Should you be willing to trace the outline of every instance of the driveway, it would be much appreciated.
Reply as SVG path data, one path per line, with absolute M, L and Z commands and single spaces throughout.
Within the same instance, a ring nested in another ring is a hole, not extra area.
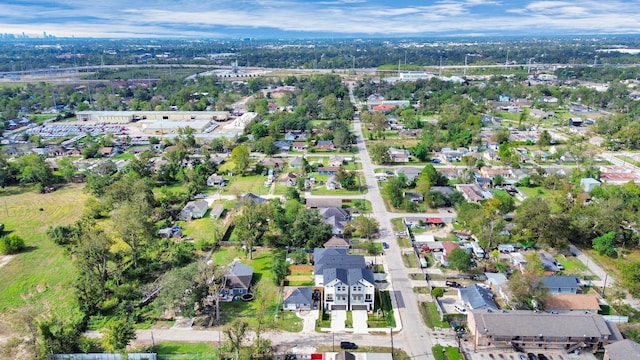
M 366 310 L 353 310 L 352 313 L 353 328 L 355 334 L 368 334 L 368 324 L 367 326 L 368 315 Z
M 319 311 L 315 310 L 310 311 L 302 311 L 297 313 L 297 316 L 303 320 L 303 326 L 302 333 L 314 333 L 315 331 L 316 320 L 318 319 L 319 315 Z
M 347 316 L 347 314 L 346 310 L 332 310 L 331 313 L 331 331 L 334 333 L 340 333 L 345 331 L 345 324 Z

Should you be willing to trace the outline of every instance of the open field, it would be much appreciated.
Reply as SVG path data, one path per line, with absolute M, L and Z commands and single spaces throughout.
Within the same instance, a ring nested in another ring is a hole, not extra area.
M 49 226 L 71 224 L 80 218 L 84 202 L 87 197 L 82 191 L 82 185 L 73 184 L 48 194 L 40 194 L 31 189 L 12 187 L 0 191 L 0 219 L 5 225 L 6 230 L 16 234 L 25 240 L 28 250 L 16 256 L 1 269 L 0 277 L 0 317 L 4 318 L 9 310 L 16 310 L 28 306 L 34 306 L 41 309 L 43 313 L 49 311 L 65 312 L 75 307 L 75 301 L 71 291 L 75 273 L 69 257 L 65 255 L 63 249 L 47 238 L 45 232 Z

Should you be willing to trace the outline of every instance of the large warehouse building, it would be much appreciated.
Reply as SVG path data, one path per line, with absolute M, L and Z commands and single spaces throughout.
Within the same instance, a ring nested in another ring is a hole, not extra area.
M 76 113 L 78 121 L 87 121 L 105 123 L 128 123 L 146 120 L 151 121 L 185 121 L 189 120 L 226 121 L 229 117 L 229 112 L 223 111 L 80 111 Z

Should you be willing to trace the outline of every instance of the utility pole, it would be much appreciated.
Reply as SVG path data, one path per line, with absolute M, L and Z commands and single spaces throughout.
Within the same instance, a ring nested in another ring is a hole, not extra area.
M 394 356 L 394 351 L 393 334 L 393 329 L 394 328 L 390 327 L 390 331 L 391 345 L 391 352 L 392 360 L 393 360 Z

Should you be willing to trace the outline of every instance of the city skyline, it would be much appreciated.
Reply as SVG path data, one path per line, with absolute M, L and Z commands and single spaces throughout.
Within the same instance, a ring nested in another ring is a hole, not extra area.
M 61 37 L 134 38 L 219 38 L 246 37 L 260 38 L 329 37 L 478 36 L 527 35 L 579 35 L 640 34 L 640 1 L 584 1 L 577 3 L 567 1 L 495 0 L 450 0 L 430 1 L 400 0 L 392 3 L 380 0 L 247 0 L 206 2 L 189 0 L 167 1 L 115 0 L 107 2 L 90 2 L 75 0 L 31 1 L 5 0 L 0 18 L 0 33 L 23 34 L 40 37 L 44 32 Z

